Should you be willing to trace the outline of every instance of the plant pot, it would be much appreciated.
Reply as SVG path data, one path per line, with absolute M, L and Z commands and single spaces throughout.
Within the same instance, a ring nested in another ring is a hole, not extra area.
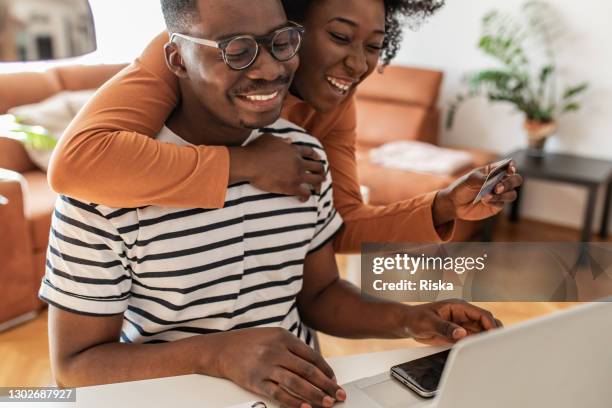
M 545 122 L 526 120 L 524 124 L 524 128 L 528 137 L 528 154 L 535 157 L 542 157 L 544 153 L 544 147 L 547 139 L 555 133 L 557 129 L 557 124 L 555 121 Z

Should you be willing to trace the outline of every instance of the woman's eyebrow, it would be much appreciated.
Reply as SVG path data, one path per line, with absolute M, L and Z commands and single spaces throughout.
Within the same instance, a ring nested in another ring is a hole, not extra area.
M 329 20 L 328 23 L 335 21 L 343 23 L 348 25 L 354 28 L 358 28 L 358 24 L 353 21 L 352 20 L 341 17 L 336 17 Z M 375 30 L 374 33 L 379 34 L 385 35 L 385 31 L 383 30 Z

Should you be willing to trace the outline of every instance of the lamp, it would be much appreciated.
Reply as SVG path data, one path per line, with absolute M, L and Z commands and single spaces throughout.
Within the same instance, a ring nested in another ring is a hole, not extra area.
M 75 57 L 94 51 L 96 47 L 94 23 L 90 6 L 87 0 L 0 0 L 0 61 L 9 62 L 20 62 L 50 60 Z
M 96 47 L 95 26 L 90 6 L 87 0 L 0 0 L 0 62 L 23 62 L 62 59 L 80 56 L 95 51 Z M 8 203 L 7 199 L 0 195 L 0 206 Z

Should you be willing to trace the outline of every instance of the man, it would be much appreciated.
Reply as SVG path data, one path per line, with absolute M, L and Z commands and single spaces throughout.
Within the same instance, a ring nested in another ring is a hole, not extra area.
M 320 193 L 303 203 L 293 197 L 265 193 L 244 182 L 229 187 L 223 209 L 172 209 L 153 206 L 135 209 L 110 208 L 65 197 L 58 199 L 51 232 L 46 275 L 39 295 L 50 304 L 50 345 L 53 370 L 59 385 L 79 386 L 196 373 L 228 378 L 249 390 L 291 407 L 329 407 L 346 397 L 323 358 L 312 348 L 314 341 L 310 328 L 339 336 L 400 338 L 410 336 L 427 343 L 453 342 L 470 332 L 491 329 L 498 325 L 490 313 L 463 302 L 443 302 L 411 307 L 396 303 L 361 298 L 357 289 L 339 278 L 330 241 L 343 223 L 333 207 L 330 175 L 325 176 Z M 183 100 L 158 138 L 176 144 L 240 145 L 248 143 L 264 132 L 291 139 L 294 143 L 312 146 L 324 161 L 326 156 L 317 141 L 293 125 L 279 118 L 282 102 L 298 64 L 297 58 L 301 29 L 287 21 L 279 0 L 259 0 L 254 8 L 250 0 L 161 1 L 169 30 L 176 34 L 166 46 L 167 65 L 180 80 Z

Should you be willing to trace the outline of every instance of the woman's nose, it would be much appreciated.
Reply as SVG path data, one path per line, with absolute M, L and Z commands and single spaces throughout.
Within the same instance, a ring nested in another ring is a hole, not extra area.
M 367 60 L 365 52 L 361 46 L 356 46 L 352 48 L 350 53 L 345 60 L 345 64 L 352 72 L 351 74 L 359 78 L 367 72 L 368 68 L 367 64 Z

